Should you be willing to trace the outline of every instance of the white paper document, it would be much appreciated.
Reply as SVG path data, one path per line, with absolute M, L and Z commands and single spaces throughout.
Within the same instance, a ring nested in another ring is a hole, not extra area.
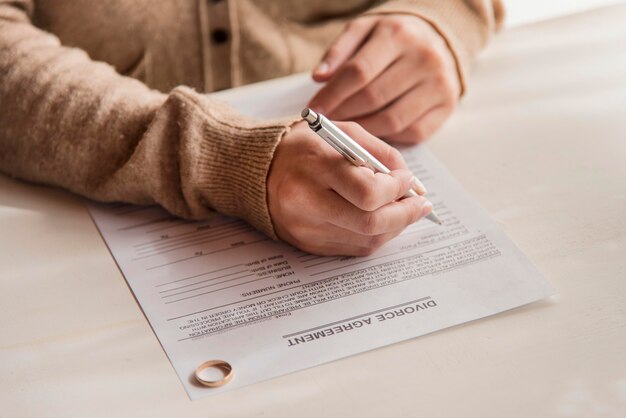
M 426 220 L 418 221 L 370 257 L 319 257 L 270 240 L 242 221 L 224 217 L 202 222 L 190 222 L 175 218 L 158 207 L 139 207 L 117 204 L 90 204 L 91 213 L 102 235 L 190 397 L 195 399 L 324 363 L 504 311 L 553 294 L 551 286 L 501 230 L 423 146 L 402 151 L 408 164 L 430 191 L 429 198 L 444 223 L 441 227 Z M 220 93 L 218 98 L 228 101 L 244 113 L 266 117 L 298 114 L 316 88 L 307 76 L 296 76 Z M 217 359 L 229 362 L 234 370 L 234 380 L 220 388 L 207 388 L 194 383 L 194 370 L 204 361 Z

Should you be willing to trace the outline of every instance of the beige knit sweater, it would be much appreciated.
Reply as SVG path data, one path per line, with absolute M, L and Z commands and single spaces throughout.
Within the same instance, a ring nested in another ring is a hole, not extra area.
M 161 205 L 178 216 L 201 219 L 217 211 L 245 219 L 269 236 L 275 237 L 267 206 L 266 179 L 274 151 L 289 123 L 284 120 L 258 120 L 246 117 L 201 93 L 208 92 L 311 69 L 348 19 L 363 13 L 411 13 L 427 19 L 445 37 L 457 60 L 459 72 L 464 81 L 469 59 L 484 45 L 502 18 L 501 4 L 495 0 L 405 0 L 384 2 L 363 0 L 91 0 L 0 0 L 0 170 L 19 178 L 62 187 L 97 200 Z

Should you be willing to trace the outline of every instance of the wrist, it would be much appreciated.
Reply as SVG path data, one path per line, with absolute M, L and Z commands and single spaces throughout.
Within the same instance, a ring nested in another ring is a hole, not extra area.
M 261 120 L 241 115 L 227 104 L 214 102 L 187 89 L 179 89 L 185 101 L 198 107 L 199 112 L 193 113 L 202 120 L 192 124 L 202 130 L 202 139 L 195 149 L 180 150 L 179 152 L 188 152 L 196 154 L 195 167 L 179 167 L 179 171 L 191 170 L 195 172 L 196 183 L 193 189 L 199 191 L 202 203 L 225 215 L 244 219 L 257 229 L 272 238 L 276 238 L 267 203 L 267 178 L 274 153 L 284 134 L 289 130 L 290 120 L 283 119 L 271 120 Z

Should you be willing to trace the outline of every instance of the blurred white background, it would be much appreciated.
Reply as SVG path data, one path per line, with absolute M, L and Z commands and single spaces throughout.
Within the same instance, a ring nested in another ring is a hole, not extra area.
M 507 15 L 506 26 L 509 27 L 521 25 L 532 22 L 570 14 L 592 9 L 618 3 L 622 3 L 626 0 L 504 0 L 507 10 Z

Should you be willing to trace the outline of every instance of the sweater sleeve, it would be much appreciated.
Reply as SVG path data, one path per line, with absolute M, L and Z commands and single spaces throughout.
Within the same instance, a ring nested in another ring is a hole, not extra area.
M 484 47 L 494 32 L 500 28 L 504 19 L 504 7 L 501 0 L 391 0 L 369 10 L 364 14 L 411 14 L 421 17 L 433 26 L 445 40 L 455 59 L 463 94 L 467 88 L 466 80 L 472 58 Z
M 61 187 L 99 201 L 121 201 L 139 204 L 159 204 L 175 215 L 195 219 L 207 218 L 217 211 L 244 219 L 269 236 L 275 236 L 267 205 L 266 180 L 273 153 L 288 125 L 286 120 L 263 121 L 242 116 L 227 105 L 216 101 L 185 87 L 174 88 L 169 94 L 159 93 L 133 79 L 121 76 L 109 65 L 93 61 L 81 50 L 62 46 L 57 38 L 33 26 L 29 19 L 29 2 L 0 2 L 0 170 L 14 177 Z

